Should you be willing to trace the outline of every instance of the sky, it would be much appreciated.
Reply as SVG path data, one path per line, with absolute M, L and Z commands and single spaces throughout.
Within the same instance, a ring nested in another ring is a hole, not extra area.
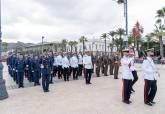
M 43 36 L 45 37 L 44 41 L 48 42 L 57 41 L 61 41 L 62 39 L 73 40 L 78 40 L 81 36 L 85 36 L 90 39 L 95 38 L 100 38 L 102 33 L 107 33 L 110 31 L 115 30 L 119 28 L 125 28 L 123 5 L 120 5 L 115 2 L 115 0 L 2 0 L 2 12 L 1 16 L 2 20 L 2 40 L 6 42 L 15 42 L 19 41 L 24 42 L 37 43 L 41 42 L 41 37 Z M 143 26 L 144 30 L 144 35 L 148 33 L 153 31 L 154 27 L 156 12 L 159 8 L 160 9 L 165 6 L 165 0 L 128 0 L 128 26 L 130 31 L 137 21 Z

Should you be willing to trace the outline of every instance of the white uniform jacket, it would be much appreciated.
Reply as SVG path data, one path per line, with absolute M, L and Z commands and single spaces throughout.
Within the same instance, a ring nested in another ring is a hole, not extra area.
M 124 56 L 121 60 L 122 72 L 122 79 L 134 80 L 132 79 L 134 79 L 132 74 L 132 70 L 129 68 L 132 67 L 128 65 L 131 63 L 131 59 L 129 59 L 129 58 Z

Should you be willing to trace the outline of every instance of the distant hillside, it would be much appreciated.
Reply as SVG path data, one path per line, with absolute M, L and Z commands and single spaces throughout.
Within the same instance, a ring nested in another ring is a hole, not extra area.
M 31 45 L 35 45 L 32 43 L 23 43 L 23 42 L 11 43 L 13 42 L 9 43 L 3 42 L 2 45 L 2 51 L 5 52 L 11 50 L 16 50 L 14 49 L 25 47 Z

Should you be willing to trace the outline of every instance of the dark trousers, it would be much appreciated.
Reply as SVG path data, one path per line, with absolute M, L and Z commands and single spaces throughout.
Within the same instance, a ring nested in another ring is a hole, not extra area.
M 58 67 L 57 66 L 53 66 L 53 76 L 55 77 L 58 70 Z
M 132 72 L 134 79 L 132 82 L 132 88 L 133 86 L 137 81 L 138 80 L 137 71 L 132 71 Z
M 109 68 L 110 75 L 113 75 L 114 68 L 114 64 L 112 64 L 114 63 L 110 64 L 110 70 Z
M 23 87 L 24 85 L 23 86 L 24 76 L 24 72 L 17 72 L 17 77 L 18 87 Z
M 99 77 L 100 75 L 100 66 L 96 66 L 96 76 Z
M 62 70 L 63 70 L 61 65 L 59 66 L 58 67 L 58 77 L 59 79 L 62 78 Z
M 73 79 L 75 79 L 73 80 L 78 79 L 78 68 L 73 68 L 72 66 L 73 74 Z
M 146 80 L 145 78 L 144 83 L 145 83 L 144 86 L 144 103 L 152 102 L 156 94 L 157 90 L 157 81 L 155 80 Z
M 122 101 L 124 102 L 125 101 L 129 101 L 131 92 L 131 88 L 132 80 L 124 79 L 121 81 L 123 82 L 122 89 Z
M 39 85 L 40 73 L 39 71 L 34 71 L 34 85 Z
M 69 81 L 69 68 L 64 68 L 63 71 L 64 81 Z
M 118 77 L 119 65 L 120 64 L 116 63 L 114 65 L 114 79 L 118 79 Z
M 44 91 L 45 91 L 49 90 L 49 86 L 50 74 L 42 74 L 42 86 Z
M 91 79 L 92 71 L 92 69 L 85 69 L 85 76 L 86 84 L 89 84 Z
M 83 65 L 81 64 L 79 64 L 78 67 L 78 75 L 81 76 L 82 76 Z

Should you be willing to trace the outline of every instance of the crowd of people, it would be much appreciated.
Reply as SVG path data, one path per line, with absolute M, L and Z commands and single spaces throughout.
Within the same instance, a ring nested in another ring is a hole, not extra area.
M 78 80 L 83 75 L 85 79 L 85 83 L 88 85 L 91 84 L 91 76 L 95 71 L 97 78 L 103 75 L 106 76 L 110 75 L 114 75 L 114 79 L 118 79 L 118 74 L 120 65 L 122 68 L 122 80 L 123 84 L 122 95 L 122 101 L 127 104 L 131 104 L 130 97 L 131 93 L 134 92 L 133 85 L 137 82 L 138 78 L 136 69 L 134 65 L 135 59 L 133 49 L 123 50 L 123 56 L 121 59 L 117 53 L 106 54 L 97 54 L 93 55 L 91 52 L 87 51 L 84 54 L 80 52 L 79 53 L 61 52 L 54 52 L 46 50 L 43 51 L 43 54 L 36 54 L 34 53 L 28 54 L 20 52 L 10 52 L 7 59 L 8 71 L 10 75 L 17 84 L 19 88 L 24 87 L 24 78 L 28 78 L 28 81 L 34 83 L 34 86 L 40 85 L 40 78 L 42 81 L 42 87 L 44 92 L 49 92 L 49 84 L 52 84 L 54 79 L 56 76 L 60 79 L 62 79 L 66 82 L 73 78 L 73 80 Z M 155 103 L 153 100 L 155 96 L 157 88 L 156 81 L 156 73 L 158 73 L 152 59 L 153 54 L 153 50 L 147 50 L 147 56 L 144 60 L 142 66 L 144 74 L 145 85 L 144 88 L 144 100 L 145 104 L 151 106 Z

